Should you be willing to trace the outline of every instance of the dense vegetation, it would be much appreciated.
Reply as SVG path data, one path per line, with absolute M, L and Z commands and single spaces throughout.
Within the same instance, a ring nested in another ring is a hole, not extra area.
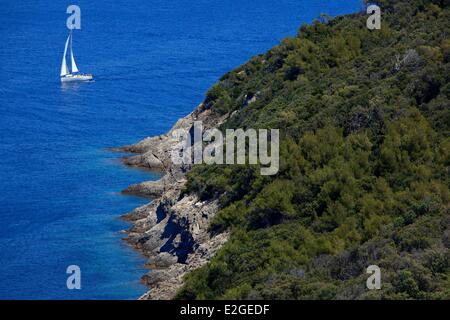
M 231 230 L 230 240 L 207 265 L 189 274 L 177 299 L 243 299 L 247 298 L 282 299 L 450 299 L 450 216 L 449 212 L 450 94 L 450 8 L 447 0 L 379 0 L 382 11 L 382 29 L 370 31 L 366 27 L 367 14 L 363 13 L 330 19 L 324 16 L 312 24 L 302 26 L 297 37 L 286 39 L 278 46 L 224 76 L 207 94 L 206 105 L 217 113 L 231 115 L 222 128 L 281 128 L 280 171 L 276 176 L 261 176 L 256 166 L 197 166 L 190 174 L 186 192 L 196 192 L 204 199 L 218 198 L 222 207 L 211 226 L 211 233 Z M 382 290 L 366 290 L 366 267 L 372 264 L 378 265 L 382 271 Z

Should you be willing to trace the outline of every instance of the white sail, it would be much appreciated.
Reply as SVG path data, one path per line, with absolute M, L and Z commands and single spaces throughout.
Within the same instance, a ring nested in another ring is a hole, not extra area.
M 71 35 L 70 45 L 71 57 L 71 72 L 74 73 L 79 71 L 75 62 L 74 55 L 73 56 L 72 39 L 72 32 Z
M 60 76 L 64 76 L 70 73 L 69 72 L 66 62 L 66 57 L 68 45 L 69 43 L 70 35 L 69 35 L 66 41 L 65 46 L 64 53 L 62 61 Z

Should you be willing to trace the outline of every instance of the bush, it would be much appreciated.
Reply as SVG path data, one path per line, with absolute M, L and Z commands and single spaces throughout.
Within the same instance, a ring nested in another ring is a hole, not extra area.
M 383 28 L 379 33 L 365 30 L 365 15 L 350 15 L 302 26 L 297 37 L 285 39 L 280 45 L 226 75 L 208 92 L 205 104 L 218 114 L 233 113 L 220 128 L 281 128 L 280 169 L 276 176 L 262 177 L 255 166 L 197 166 L 189 173 L 186 192 L 196 192 L 203 199 L 218 199 L 221 207 L 211 224 L 212 232 L 230 231 L 230 239 L 207 265 L 189 274 L 177 297 L 185 299 L 244 299 L 248 298 L 265 299 L 444 299 L 450 297 L 449 258 L 450 239 L 449 200 L 450 104 L 448 23 L 450 12 L 447 2 L 435 0 L 379 0 L 383 10 Z M 372 264 L 379 265 L 383 273 L 383 290 L 367 293 L 365 268 Z M 255 103 L 244 104 L 249 93 L 258 93 Z

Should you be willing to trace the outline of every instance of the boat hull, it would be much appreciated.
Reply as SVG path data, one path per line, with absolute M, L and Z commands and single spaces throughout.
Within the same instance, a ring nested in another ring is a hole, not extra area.
M 93 76 L 89 74 L 78 74 L 76 75 L 68 75 L 61 77 L 61 82 L 76 82 L 89 81 L 93 80 Z

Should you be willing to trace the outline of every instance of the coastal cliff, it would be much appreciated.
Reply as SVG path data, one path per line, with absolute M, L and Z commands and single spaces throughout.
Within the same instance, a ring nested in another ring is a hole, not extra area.
M 189 131 L 193 125 L 194 121 L 202 121 L 207 128 L 219 125 L 227 116 L 215 116 L 202 102 L 192 113 L 181 119 L 165 134 L 159 136 L 147 138 L 136 144 L 112 149 L 117 151 L 135 154 L 132 156 L 123 158 L 123 163 L 129 166 L 139 167 L 164 172 L 162 178 L 156 181 L 148 181 L 131 186 L 122 191 L 123 193 L 149 197 L 153 199 L 150 203 L 140 207 L 122 217 L 126 220 L 132 222 L 133 226 L 127 233 L 126 241 L 141 253 L 148 258 L 147 265 L 150 271 L 142 277 L 142 282 L 149 286 L 150 290 L 139 299 L 170 299 L 174 297 L 177 291 L 183 284 L 182 279 L 185 274 L 207 263 L 218 249 L 228 240 L 228 232 L 212 235 L 207 231 L 210 221 L 218 210 L 217 200 L 207 201 L 200 201 L 197 195 L 183 195 L 182 191 L 186 183 L 185 175 L 190 169 L 190 165 L 174 165 L 171 159 L 171 150 L 178 141 L 171 135 L 176 129 L 183 129 Z
M 126 188 L 125 193 L 155 197 L 155 201 L 125 216 L 135 224 L 128 234 L 127 241 L 149 258 L 148 265 L 151 270 L 142 280 L 152 288 L 142 299 L 449 299 L 450 265 L 449 118 L 450 42 L 448 38 L 450 15 L 449 4 L 436 0 L 383 0 L 383 26 L 381 30 L 367 30 L 367 16 L 363 13 L 322 20 L 301 27 L 297 36 L 283 40 L 281 44 L 223 76 L 208 92 L 205 100 L 193 113 L 178 121 L 168 133 L 118 150 L 137 154 L 124 159 L 125 164 L 165 171 L 165 176 L 157 182 L 146 182 Z M 170 149 L 177 141 L 171 137 L 175 129 L 190 130 L 195 120 L 201 120 L 205 128 L 280 128 L 280 170 L 272 176 L 262 176 L 257 165 L 216 165 L 174 166 L 170 160 Z M 382 290 L 367 290 L 367 267 L 377 265 L 382 272 Z

